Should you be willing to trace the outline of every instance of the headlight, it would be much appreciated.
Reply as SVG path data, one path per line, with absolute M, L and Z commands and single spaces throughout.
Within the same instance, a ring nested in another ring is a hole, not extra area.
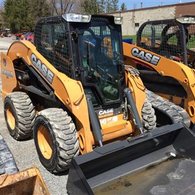
M 117 16 L 115 16 L 114 19 L 115 24 L 120 24 L 121 26 L 122 22 L 122 19 L 124 18 Z
M 68 22 L 78 22 L 89 23 L 91 19 L 91 15 L 84 15 L 72 13 L 68 13 L 61 16 Z

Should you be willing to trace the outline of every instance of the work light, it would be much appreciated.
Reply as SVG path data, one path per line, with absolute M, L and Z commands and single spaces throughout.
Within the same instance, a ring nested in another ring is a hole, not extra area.
M 84 15 L 72 13 L 68 13 L 61 16 L 68 22 L 78 22 L 89 23 L 91 19 L 91 15 Z

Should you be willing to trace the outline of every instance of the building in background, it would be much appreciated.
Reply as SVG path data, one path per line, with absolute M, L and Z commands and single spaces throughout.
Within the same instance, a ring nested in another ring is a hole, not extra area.
M 111 14 L 117 16 L 122 16 L 123 18 L 123 24 L 122 26 L 123 36 L 128 35 L 135 35 L 139 27 L 145 22 L 149 20 L 153 20 L 172 19 L 180 16 L 187 15 L 195 15 L 195 2 L 192 2 L 188 3 L 183 3 L 175 4 L 171 5 L 159 6 L 144 8 L 130 10 L 122 12 L 116 12 Z

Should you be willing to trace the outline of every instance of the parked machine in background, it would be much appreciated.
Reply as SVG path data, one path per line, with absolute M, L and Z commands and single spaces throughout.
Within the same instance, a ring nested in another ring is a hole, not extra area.
M 9 28 L 5 28 L 4 30 L 0 31 L 0 36 L 3 37 L 11 37 L 11 35 L 12 37 L 11 32 Z
M 125 63 L 134 66 L 140 71 L 140 75 L 146 87 L 152 91 L 166 98 L 185 109 L 190 116 L 192 123 L 195 124 L 195 84 L 194 86 L 195 78 L 194 74 L 195 62 L 195 16 L 186 16 L 177 19 L 154 21 L 150 21 L 143 24 L 138 31 L 137 36 L 137 44 L 135 45 L 124 43 L 123 44 Z

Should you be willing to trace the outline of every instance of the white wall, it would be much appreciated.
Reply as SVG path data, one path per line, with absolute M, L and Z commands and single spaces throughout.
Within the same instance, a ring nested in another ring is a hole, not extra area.
M 154 9 L 147 9 L 131 11 L 122 13 L 116 13 L 111 15 L 120 16 L 124 17 L 123 18 L 123 22 L 122 27 L 123 35 L 135 35 L 138 29 L 141 25 L 143 23 L 149 20 L 155 20 L 168 19 L 175 18 L 175 13 L 176 7 L 174 6 L 170 6 L 172 7 L 161 7 Z M 135 23 L 139 23 L 139 27 L 135 27 Z

